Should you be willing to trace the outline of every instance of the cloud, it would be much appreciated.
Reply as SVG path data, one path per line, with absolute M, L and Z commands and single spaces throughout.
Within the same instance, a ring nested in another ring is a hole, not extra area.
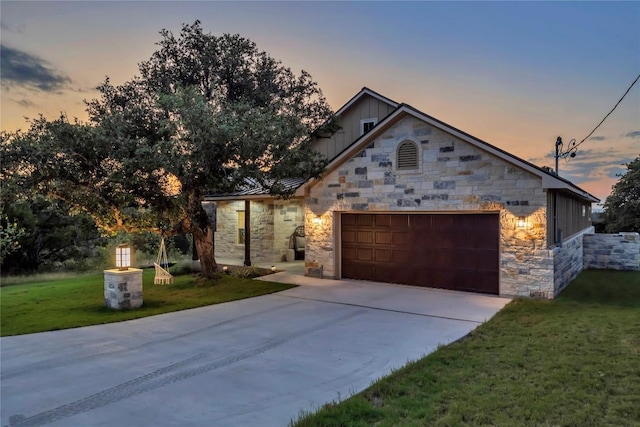
M 23 107 L 29 108 L 32 107 L 36 106 L 36 104 L 28 100 L 23 98 L 18 100 L 12 99 L 13 102 Z
M 636 139 L 636 138 L 640 138 L 640 130 L 636 131 L 631 131 L 624 135 L 626 137 Z
M 606 137 L 602 136 L 594 136 L 590 138 L 589 139 L 589 140 L 593 140 L 600 141 L 606 140 Z
M 12 32 L 20 34 L 24 33 L 24 25 L 16 26 L 10 24 L 4 21 L 0 21 L 0 29 L 4 31 Z
M 65 87 L 72 80 L 51 67 L 48 62 L 38 57 L 22 51 L 6 46 L 3 43 L 0 47 L 0 73 L 2 76 L 2 84 L 9 86 L 17 86 L 35 88 L 47 92 L 55 92 Z

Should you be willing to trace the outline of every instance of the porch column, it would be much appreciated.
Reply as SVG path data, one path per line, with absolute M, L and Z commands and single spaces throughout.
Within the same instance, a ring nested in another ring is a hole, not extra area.
M 245 225 L 244 223 L 245 233 L 245 255 L 244 266 L 251 266 L 251 259 L 250 255 L 251 251 L 250 242 L 250 225 L 251 221 L 250 208 L 250 201 L 245 199 L 245 213 L 244 217 Z

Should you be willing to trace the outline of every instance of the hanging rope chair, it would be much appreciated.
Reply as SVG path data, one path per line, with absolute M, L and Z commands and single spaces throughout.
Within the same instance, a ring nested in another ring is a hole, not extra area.
M 173 277 L 167 270 L 169 265 L 167 252 L 165 244 L 164 237 L 162 237 L 159 251 L 158 255 L 157 260 L 154 264 L 155 269 L 155 273 L 154 284 L 161 284 L 165 285 L 173 283 Z

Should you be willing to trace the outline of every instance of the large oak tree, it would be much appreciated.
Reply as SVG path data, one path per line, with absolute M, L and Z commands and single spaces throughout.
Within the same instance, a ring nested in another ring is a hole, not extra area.
M 640 232 L 640 155 L 627 164 L 627 171 L 620 175 L 620 179 L 613 187 L 613 191 L 606 199 L 604 205 L 604 216 L 607 232 Z
M 75 209 L 89 214 L 100 228 L 108 232 L 152 230 L 166 235 L 192 233 L 205 276 L 211 276 L 217 268 L 212 249 L 213 230 L 200 202 L 206 194 L 230 191 L 250 178 L 268 188 L 273 195 L 289 196 L 281 180 L 292 177 L 317 178 L 327 162 L 307 144 L 310 136 L 330 123 L 331 111 L 316 83 L 303 71 L 298 75 L 258 48 L 253 42 L 238 35 L 217 36 L 204 32 L 200 22 L 184 26 L 178 36 L 163 29 L 157 49 L 150 59 L 139 64 L 139 74 L 123 85 L 113 85 L 108 78 L 99 87 L 100 97 L 87 102 L 88 122 L 70 121 L 64 116 L 50 122 L 42 117 L 32 121 L 28 131 L 2 134 L 2 180 L 25 191 L 29 190 L 65 201 Z

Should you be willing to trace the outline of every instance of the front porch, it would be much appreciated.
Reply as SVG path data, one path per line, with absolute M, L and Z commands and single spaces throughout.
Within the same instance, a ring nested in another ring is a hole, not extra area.
M 284 262 L 275 262 L 271 263 L 267 262 L 252 262 L 252 267 L 269 269 L 274 266 L 278 272 L 284 271 L 290 274 L 304 276 L 305 270 L 305 264 L 304 260 L 296 260 L 298 261 Z M 216 256 L 216 261 L 220 271 L 225 266 L 233 266 L 240 267 L 244 266 L 244 257 L 234 257 Z
M 296 265 L 303 269 L 306 242 L 304 231 L 304 201 L 300 199 L 281 200 L 266 198 L 267 199 L 221 200 L 204 202 L 205 209 L 211 212 L 212 222 L 214 226 L 214 252 L 219 264 L 259 266 L 269 268 L 274 265 L 280 266 L 285 269 L 290 268 L 293 261 L 300 261 Z

